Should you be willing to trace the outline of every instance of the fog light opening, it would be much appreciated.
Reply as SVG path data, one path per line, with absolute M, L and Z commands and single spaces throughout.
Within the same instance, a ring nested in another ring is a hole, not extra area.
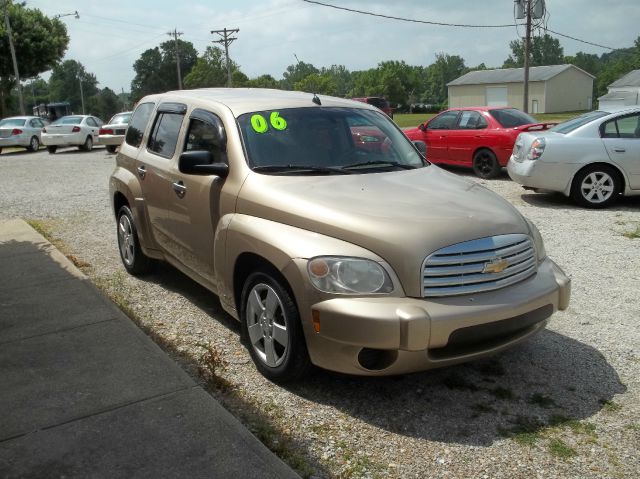
M 320 312 L 316 310 L 312 310 L 312 319 L 314 331 L 317 333 L 320 333 Z
M 398 352 L 394 350 L 386 350 L 367 348 L 363 348 L 358 355 L 358 363 L 364 368 L 372 371 L 385 369 L 392 365 L 397 360 Z

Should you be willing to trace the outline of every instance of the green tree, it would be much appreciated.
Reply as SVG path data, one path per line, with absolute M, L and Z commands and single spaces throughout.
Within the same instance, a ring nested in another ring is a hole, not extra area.
M 294 84 L 294 90 L 336 96 L 337 92 L 337 87 L 335 81 L 330 76 L 317 73 L 312 73 Z
M 208 46 L 203 56 L 198 58 L 195 65 L 190 72 L 184 79 L 185 88 L 223 87 L 227 85 L 227 74 L 226 59 L 223 50 L 217 47 Z M 231 60 L 232 80 L 233 86 L 242 86 L 249 80 L 240 70 L 237 64 Z
M 343 65 L 333 65 L 329 68 L 323 67 L 319 70 L 322 76 L 331 80 L 335 86 L 335 96 L 342 97 L 346 96 L 353 86 L 353 78 L 351 72 Z
M 10 3 L 5 5 L 7 9 L 12 31 L 12 36 L 19 68 L 19 73 L 22 78 L 34 77 L 50 69 L 61 60 L 68 46 L 69 38 L 64 24 L 60 20 L 47 18 L 40 10 L 27 8 L 22 4 L 14 4 Z M 2 116 L 6 116 L 8 112 L 6 103 L 11 91 L 16 85 L 8 38 L 4 20 L 0 24 L 0 86 L 0 106 Z
M 49 83 L 49 98 L 51 102 L 59 102 L 66 101 L 70 102 L 71 110 L 77 113 L 82 112 L 82 97 L 83 96 L 85 100 L 85 112 L 89 113 L 87 100 L 98 93 L 97 86 L 98 82 L 94 74 L 87 72 L 82 64 L 74 60 L 67 60 L 60 64 L 53 67 Z M 81 95 L 80 81 L 82 84 L 82 96 Z
M 289 65 L 283 74 L 283 78 L 281 81 L 281 88 L 285 90 L 293 90 L 296 83 L 301 81 L 311 74 L 315 73 L 319 73 L 319 70 L 311 64 L 303 62 L 299 62 L 295 64 Z
M 175 49 L 175 40 L 169 40 L 154 48 L 146 50 L 134 64 L 133 68 L 136 74 L 131 84 L 131 96 L 135 102 L 145 95 L 177 89 L 178 85 Z M 178 44 L 182 77 L 186 79 L 197 60 L 197 53 L 192 43 L 178 40 Z
M 86 111 L 100 118 L 106 122 L 116 113 L 121 112 L 121 103 L 117 95 L 110 88 L 104 88 L 98 92 L 98 93 L 87 100 Z
M 36 77 L 23 85 L 23 92 L 25 107 L 28 111 L 33 106 L 49 102 L 49 85 L 45 80 L 39 77 Z
M 533 37 L 531 41 L 530 56 L 530 66 L 556 65 L 564 63 L 564 52 L 559 40 L 547 34 L 541 36 Z M 524 66 L 524 40 L 515 40 L 509 43 L 512 53 L 504 62 L 503 68 L 516 68 Z
M 265 74 L 256 78 L 248 80 L 245 82 L 244 86 L 252 88 L 263 88 L 278 89 L 280 86 L 279 82 L 272 76 L 267 74 Z
M 426 76 L 427 83 L 423 100 L 428 103 L 444 105 L 448 98 L 448 90 L 447 83 L 457 78 L 467 72 L 468 70 L 461 56 L 454 55 L 450 55 L 443 53 L 436 54 L 436 61 L 426 69 Z

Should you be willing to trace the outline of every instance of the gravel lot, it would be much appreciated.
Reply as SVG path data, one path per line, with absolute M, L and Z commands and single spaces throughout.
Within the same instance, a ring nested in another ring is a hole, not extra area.
M 89 277 L 134 312 L 140 324 L 194 372 L 211 344 L 219 378 L 212 386 L 212 393 L 269 445 L 306 476 L 326 477 L 569 478 L 636 478 L 640 476 L 640 304 L 640 240 L 623 236 L 640 225 L 640 198 L 626 199 L 607 211 L 580 210 L 562 196 L 527 193 L 506 177 L 481 182 L 507 199 L 537 224 L 545 239 L 547 252 L 574 279 L 571 308 L 555 315 L 546 331 L 515 349 L 488 360 L 430 372 L 391 378 L 356 378 L 319 371 L 305 383 L 282 389 L 259 376 L 239 340 L 239 325 L 221 310 L 217 298 L 172 268 L 164 265 L 143 281 L 128 276 L 121 265 L 116 247 L 115 224 L 108 198 L 108 179 L 116 158 L 100 148 L 90 153 L 66 149 L 57 154 L 4 153 L 0 157 L 0 216 L 40 220 L 76 259 L 87 264 L 83 269 Z

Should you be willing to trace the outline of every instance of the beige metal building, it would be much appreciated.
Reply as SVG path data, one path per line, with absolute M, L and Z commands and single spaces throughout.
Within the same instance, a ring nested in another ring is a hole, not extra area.
M 594 76 L 575 66 L 567 64 L 561 65 L 531 67 L 529 71 L 529 104 L 528 109 L 530 113 L 548 113 L 587 110 L 592 109 L 592 100 Z M 522 109 L 524 90 L 524 68 L 472 71 L 448 83 L 448 91 L 449 107 L 492 106 L 508 106 Z

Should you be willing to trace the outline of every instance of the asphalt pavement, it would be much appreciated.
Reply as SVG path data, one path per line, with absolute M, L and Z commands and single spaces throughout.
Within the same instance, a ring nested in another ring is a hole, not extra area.
M 69 477 L 116 478 L 121 477 L 294 478 L 298 476 L 258 440 L 126 317 L 116 306 L 103 296 L 67 258 L 23 221 L 14 219 L 0 222 L 0 477 Z

